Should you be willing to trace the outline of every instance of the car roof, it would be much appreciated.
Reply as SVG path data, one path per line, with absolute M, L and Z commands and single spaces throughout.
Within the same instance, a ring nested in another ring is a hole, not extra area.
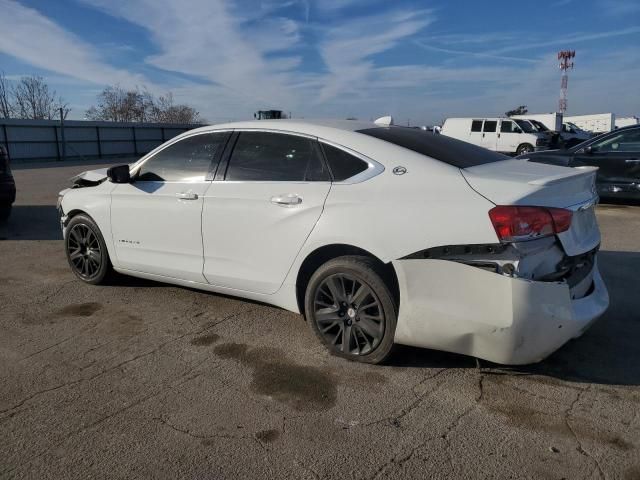
M 326 130 L 339 130 L 350 132 L 380 126 L 372 122 L 349 120 L 321 119 L 278 119 L 274 120 L 254 120 L 210 125 L 196 129 L 202 131 L 229 129 L 260 129 L 275 130 L 313 135 L 317 135 L 319 131 Z

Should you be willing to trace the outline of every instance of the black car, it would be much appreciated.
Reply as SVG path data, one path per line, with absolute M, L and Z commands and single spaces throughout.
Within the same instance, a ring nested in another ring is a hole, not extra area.
M 597 183 L 598 193 L 602 197 L 640 200 L 640 125 L 634 125 L 615 130 L 609 133 L 601 135 L 568 149 L 562 150 L 552 150 L 530 153 L 517 158 L 527 158 L 535 162 L 574 167 L 587 166 L 598 166 Z
M 6 219 L 9 215 L 16 196 L 16 189 L 14 179 L 11 170 L 9 157 L 6 148 L 0 144 L 0 220 Z

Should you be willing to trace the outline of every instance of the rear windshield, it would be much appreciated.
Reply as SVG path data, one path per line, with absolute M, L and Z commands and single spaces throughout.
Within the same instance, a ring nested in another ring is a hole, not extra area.
M 494 162 L 506 160 L 506 156 L 444 135 L 440 135 L 404 127 L 381 127 L 359 130 L 357 132 L 380 139 L 430 157 L 458 168 L 467 168 Z

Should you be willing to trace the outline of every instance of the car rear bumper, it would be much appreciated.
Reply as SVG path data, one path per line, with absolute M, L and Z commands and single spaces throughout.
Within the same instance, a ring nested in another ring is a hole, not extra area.
M 445 260 L 398 260 L 393 262 L 398 276 L 401 300 L 395 339 L 396 343 L 436 349 L 469 355 L 502 364 L 527 364 L 541 361 L 571 339 L 579 336 L 606 311 L 609 303 L 608 293 L 595 263 L 589 275 L 577 286 L 570 289 L 566 283 L 533 281 L 509 277 L 464 264 Z M 572 294 L 583 298 L 572 299 Z

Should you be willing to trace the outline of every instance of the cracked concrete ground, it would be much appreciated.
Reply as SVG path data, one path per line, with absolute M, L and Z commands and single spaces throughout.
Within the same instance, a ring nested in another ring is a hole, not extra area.
M 604 238 L 599 262 L 611 294 L 612 307 L 592 329 L 540 364 L 525 368 L 504 368 L 467 357 L 427 350 L 399 348 L 388 365 L 376 367 L 351 363 L 328 356 L 299 316 L 275 308 L 228 297 L 127 278 L 108 286 L 90 287 L 75 280 L 65 261 L 54 205 L 57 191 L 65 186 L 66 179 L 84 167 L 51 165 L 15 170 L 19 198 L 9 223 L 0 232 L 0 294 L 0 478 L 411 478 L 461 478 L 640 479 L 640 295 L 640 206 L 602 205 L 597 212 Z

